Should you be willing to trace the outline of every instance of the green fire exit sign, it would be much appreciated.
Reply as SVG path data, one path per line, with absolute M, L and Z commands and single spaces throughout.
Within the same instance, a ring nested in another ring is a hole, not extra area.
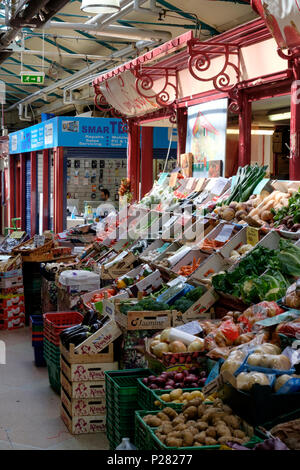
M 26 73 L 22 72 L 24 73 L 21 73 L 21 82 L 24 83 L 28 83 L 43 84 L 44 82 L 44 73 L 36 73 L 32 72 Z

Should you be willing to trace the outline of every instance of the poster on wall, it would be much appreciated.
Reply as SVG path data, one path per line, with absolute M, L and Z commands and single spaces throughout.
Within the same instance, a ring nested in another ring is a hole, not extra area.
M 193 177 L 210 177 L 223 176 L 225 169 L 226 145 L 227 111 L 228 105 L 228 99 L 222 99 L 204 103 L 190 107 L 188 111 L 188 124 L 187 135 L 186 152 L 193 154 L 194 161 L 193 166 Z
M 253 0 L 253 7 L 260 15 L 264 20 L 277 43 L 280 48 L 292 48 L 300 45 L 300 0 Z

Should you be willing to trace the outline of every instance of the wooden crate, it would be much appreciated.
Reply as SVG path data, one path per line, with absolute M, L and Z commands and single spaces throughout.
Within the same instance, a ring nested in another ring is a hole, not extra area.
M 60 360 L 61 366 L 61 370 L 69 381 L 94 381 L 96 380 L 103 381 L 105 380 L 105 371 L 118 370 L 118 362 L 108 363 L 78 363 L 69 363 L 62 355 Z
M 76 353 L 74 345 L 70 344 L 68 351 L 61 342 L 60 347 L 61 353 L 69 364 L 75 364 L 98 363 L 112 363 L 114 360 L 114 348 L 113 343 L 109 344 L 104 350 L 99 353 L 95 354 L 88 354 Z
M 123 328 L 127 330 L 162 330 L 168 328 L 172 326 L 172 316 L 177 312 L 175 311 L 168 310 L 162 311 L 128 311 L 127 316 L 120 312 L 120 300 L 116 299 L 114 302 L 114 317 L 116 322 Z
M 62 403 L 61 408 L 61 417 L 66 426 L 71 434 L 84 434 L 101 432 L 105 432 L 106 428 L 106 416 L 87 416 L 71 417 L 66 409 Z
M 75 398 L 100 398 L 105 397 L 105 381 L 87 381 L 73 382 L 69 381 L 65 375 L 61 372 L 61 385 L 66 391 L 70 397 Z
M 12 256 L 6 261 L 0 261 L 0 271 L 3 272 L 7 272 L 13 270 L 21 269 L 22 267 L 22 259 L 21 255 L 16 255 L 18 256 Z
M 76 399 L 70 397 L 66 391 L 62 387 L 61 392 L 61 402 L 65 407 L 71 417 L 82 416 L 101 416 L 106 414 L 106 401 L 105 397 L 98 398 Z

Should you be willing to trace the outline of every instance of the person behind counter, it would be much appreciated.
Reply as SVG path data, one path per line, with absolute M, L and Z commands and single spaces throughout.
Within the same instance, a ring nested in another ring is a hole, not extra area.
M 100 219 L 104 218 L 111 212 L 115 212 L 115 208 L 110 198 L 110 194 L 109 190 L 104 188 L 100 192 L 100 198 L 101 204 L 97 207 L 96 214 Z

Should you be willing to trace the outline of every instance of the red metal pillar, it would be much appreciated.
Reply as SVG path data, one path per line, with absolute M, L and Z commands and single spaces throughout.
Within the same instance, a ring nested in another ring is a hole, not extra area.
M 137 201 L 139 198 L 139 193 L 140 171 L 140 127 L 134 122 L 130 121 L 128 127 L 128 152 L 127 171 L 128 177 L 131 182 L 131 188 L 133 196 L 133 201 Z
M 17 156 L 16 154 L 15 163 L 15 188 L 16 186 L 15 195 L 15 210 L 16 216 L 17 218 L 21 218 L 20 189 L 21 185 L 20 164 L 20 157 L 19 155 Z M 16 226 L 20 228 L 20 222 L 16 220 Z
M 14 158 L 16 158 L 12 155 L 9 155 L 9 201 L 8 220 L 8 224 L 11 228 L 12 224 L 12 220 L 15 216 L 15 184 L 14 163 Z
M 43 153 L 43 231 L 48 230 L 49 228 L 49 150 L 44 148 Z
M 290 141 L 291 155 L 289 171 L 289 176 L 290 180 L 300 180 L 300 106 L 299 95 L 298 90 L 300 89 L 299 85 L 300 75 L 300 62 L 298 58 L 294 58 L 292 66 L 294 80 L 292 84 L 291 91 L 291 110 L 290 133 Z
M 177 157 L 179 163 L 179 161 L 180 155 L 185 153 L 186 149 L 187 126 L 188 115 L 187 108 L 178 108 L 177 111 L 177 119 L 178 141 L 178 152 Z
M 62 147 L 55 147 L 54 150 L 54 212 L 54 232 L 58 233 L 63 231 L 64 223 L 64 175 L 63 160 L 64 156 Z
M 35 151 L 34 151 L 30 153 L 31 167 L 31 236 L 34 236 L 37 232 L 37 156 Z
M 239 166 L 244 166 L 251 163 L 251 129 L 252 107 L 250 100 L 249 102 L 247 95 L 242 92 L 241 101 L 241 109 L 239 115 Z
M 142 137 L 141 160 L 141 197 L 148 193 L 152 187 L 153 183 L 153 127 L 142 127 Z
M 20 154 L 20 194 L 19 192 L 20 209 L 21 225 L 20 223 L 21 230 L 25 231 L 26 223 L 26 206 L 25 202 L 26 180 L 26 157 L 24 153 Z

